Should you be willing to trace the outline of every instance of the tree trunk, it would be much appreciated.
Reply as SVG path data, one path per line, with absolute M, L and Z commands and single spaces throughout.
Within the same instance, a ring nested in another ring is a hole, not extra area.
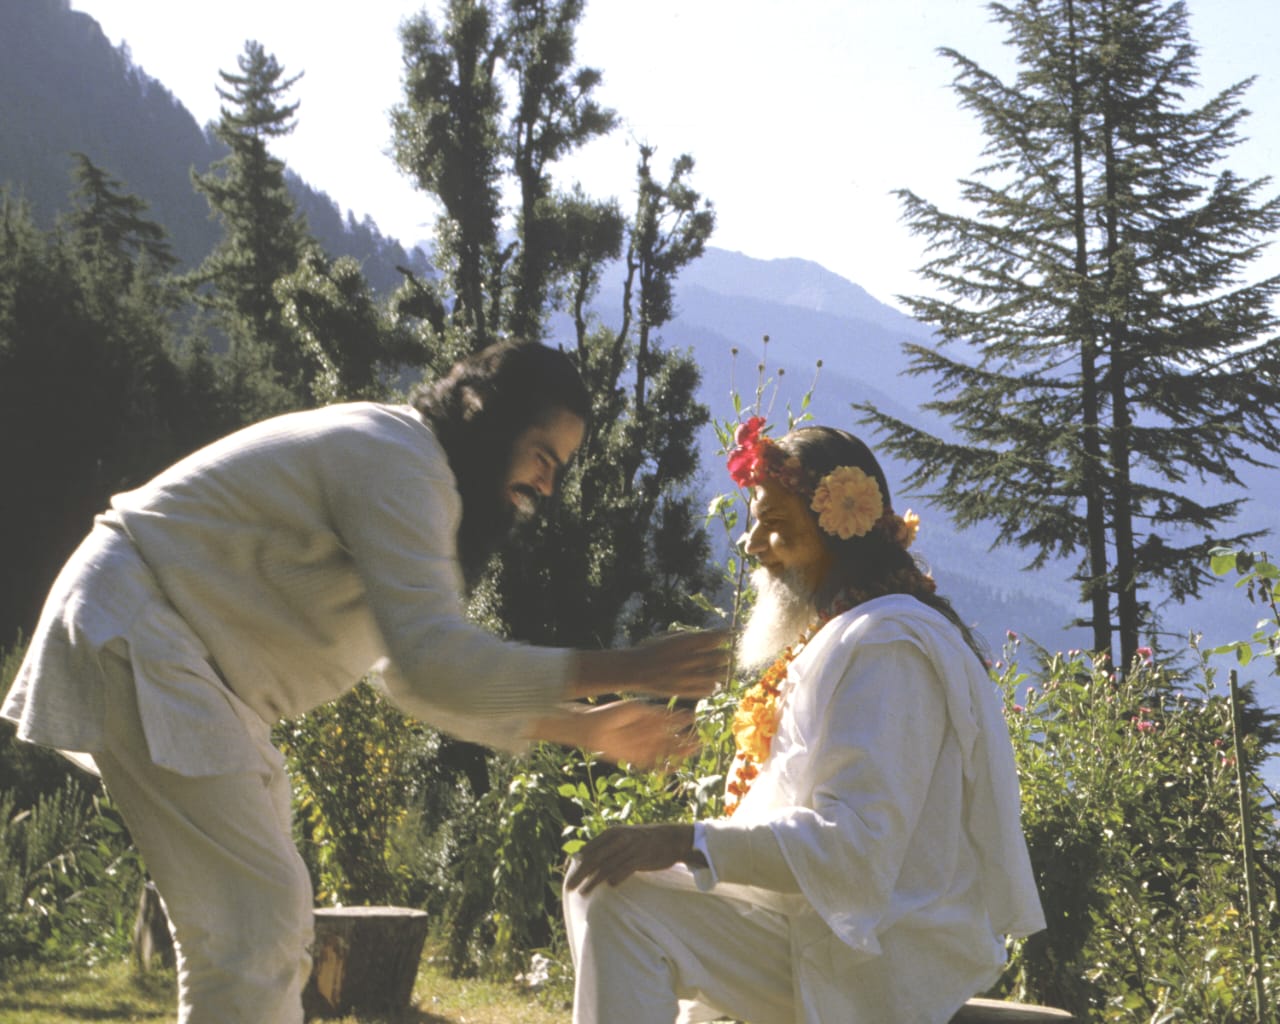
M 341 908 L 320 908 L 315 911 L 315 936 L 312 973 L 302 997 L 307 1018 L 344 1016 L 357 1011 L 401 1011 L 409 1006 L 428 927 L 428 915 L 422 911 L 392 906 L 360 906 Z

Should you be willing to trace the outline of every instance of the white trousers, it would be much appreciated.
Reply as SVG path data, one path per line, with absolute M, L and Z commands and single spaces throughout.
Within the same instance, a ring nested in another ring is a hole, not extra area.
M 132 670 L 124 641 L 115 641 L 100 653 L 107 694 L 106 749 L 93 755 L 108 791 L 119 808 L 163 900 L 174 933 L 179 987 L 179 1024 L 302 1024 L 302 991 L 310 972 L 313 935 L 313 897 L 308 873 L 292 839 L 290 788 L 280 755 L 272 748 L 243 772 L 203 777 L 186 777 L 152 763 L 139 715 Z
M 565 891 L 563 904 L 568 940 L 575 967 L 574 1024 L 668 1024 L 734 1018 L 757 1024 L 791 1024 L 795 1019 L 788 922 L 782 914 L 712 893 L 664 885 L 645 873 L 636 873 L 615 888 L 603 883 L 585 897 L 578 891 Z

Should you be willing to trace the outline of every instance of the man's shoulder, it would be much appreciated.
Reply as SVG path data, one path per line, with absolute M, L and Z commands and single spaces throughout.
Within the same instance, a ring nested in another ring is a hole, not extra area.
M 968 649 L 958 628 L 940 612 L 909 595 L 888 595 L 867 601 L 833 618 L 815 638 L 815 654 L 822 650 L 826 655 L 852 657 L 858 650 L 875 646 L 906 643 L 932 655 L 949 654 Z
M 850 642 L 888 635 L 910 636 L 922 629 L 936 630 L 954 628 L 942 614 L 910 595 L 891 594 L 866 601 L 836 616 L 830 624 L 843 640 Z

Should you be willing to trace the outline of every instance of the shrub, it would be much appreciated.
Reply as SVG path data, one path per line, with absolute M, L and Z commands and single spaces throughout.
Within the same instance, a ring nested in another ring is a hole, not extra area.
M 1252 726 L 1243 743 L 1244 765 L 1234 758 L 1230 699 L 1216 685 L 1206 659 L 1195 684 L 1144 653 L 1127 672 L 1117 672 L 1104 657 L 1075 653 L 1045 657 L 1035 678 L 1011 660 L 998 671 L 1022 786 L 1024 824 L 1049 927 L 1016 945 L 1004 989 L 1025 998 L 1067 1008 L 1084 1020 L 1149 1022 L 1178 1018 L 1226 1023 L 1253 1021 L 1251 952 L 1241 924 L 1245 911 L 1237 785 L 1242 778 L 1252 804 L 1260 807 L 1262 788 L 1256 771 L 1274 734 L 1274 719 L 1260 710 L 1249 687 L 1242 694 Z M 1257 814 L 1250 839 L 1254 849 L 1268 860 L 1265 933 L 1273 937 L 1280 923 L 1276 908 L 1277 829 L 1273 820 Z M 1264 968 L 1274 977 L 1280 958 L 1274 937 L 1263 950 Z M 1016 656 L 1016 643 L 1009 644 L 1005 656 Z

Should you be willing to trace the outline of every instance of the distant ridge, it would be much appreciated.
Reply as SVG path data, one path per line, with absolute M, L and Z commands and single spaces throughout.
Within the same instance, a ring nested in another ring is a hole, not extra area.
M 28 200 L 40 224 L 49 227 L 69 203 L 71 152 L 81 151 L 148 203 L 151 217 L 167 227 L 176 253 L 190 267 L 202 259 L 221 234 L 203 198 L 191 187 L 190 169 L 204 170 L 221 155 L 216 145 L 169 90 L 132 63 L 127 47 L 114 48 L 92 16 L 71 10 L 69 0 L 0 0 L 0 184 Z M 854 428 L 848 403 L 867 399 L 904 418 L 941 431 L 919 408 L 932 397 L 928 380 L 904 376 L 903 342 L 930 344 L 932 330 L 815 262 L 801 258 L 762 260 L 712 246 L 677 281 L 676 318 L 660 332 L 667 344 L 693 351 L 704 372 L 702 399 L 715 417 L 729 416 L 731 387 L 746 395 L 754 389 L 756 364 L 763 359 L 772 380 L 782 368 L 786 377 L 772 415 L 780 425 L 789 402 L 794 408 L 823 360 L 811 413 L 816 420 Z M 1081 633 L 1065 627 L 1080 611 L 1070 563 L 1060 561 L 1041 573 L 1023 572 L 1024 552 L 989 548 L 990 529 L 957 530 L 918 496 L 901 493 L 906 467 L 887 466 L 902 504 L 911 504 L 926 515 L 920 545 L 945 585 L 995 645 L 1009 628 L 1053 648 L 1086 645 Z M 424 252 L 381 235 L 375 223 L 344 218 L 336 202 L 290 173 L 286 178 L 313 234 L 330 254 L 356 257 L 374 289 L 385 294 L 400 282 L 397 264 L 430 274 Z M 1172 632 L 1203 631 L 1208 645 L 1238 638 L 1252 623 L 1239 595 L 1226 582 L 1203 601 L 1167 612 L 1166 627 Z M 1241 522 L 1254 529 L 1280 526 L 1280 474 L 1274 469 L 1239 468 L 1252 496 Z M 703 489 L 708 495 L 725 489 L 714 437 L 708 432 L 703 448 Z M 602 287 L 598 313 L 607 324 L 619 321 L 608 305 L 618 295 L 617 268 Z
M 166 87 L 132 63 L 127 46 L 114 48 L 93 17 L 70 9 L 69 0 L 3 0 L 0 4 L 0 182 L 29 204 L 38 223 L 47 228 L 68 206 L 73 152 L 81 152 L 148 203 L 150 218 L 166 226 L 174 252 L 187 268 L 199 263 L 222 235 L 204 199 L 191 184 L 191 169 L 204 171 L 224 153 Z M 385 293 L 399 284 L 398 264 L 425 272 L 426 256 L 382 235 L 371 221 L 354 222 L 328 197 L 287 171 L 289 188 L 313 235 L 332 256 L 350 255 L 359 260 L 373 289 Z

